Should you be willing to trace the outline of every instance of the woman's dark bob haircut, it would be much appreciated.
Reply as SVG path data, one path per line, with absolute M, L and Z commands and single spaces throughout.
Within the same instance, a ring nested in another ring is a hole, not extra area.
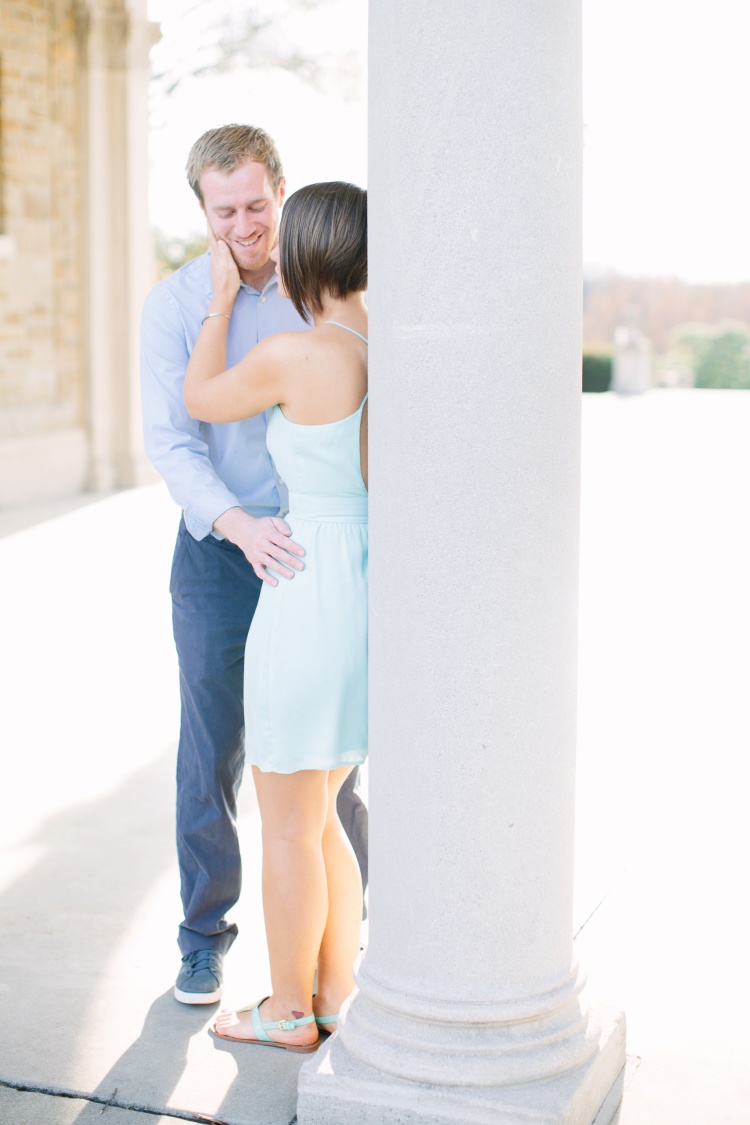
M 285 288 L 295 308 L 305 320 L 311 320 L 311 313 L 322 313 L 322 297 L 328 290 L 333 298 L 339 299 L 367 289 L 367 195 L 364 189 L 346 182 L 326 182 L 309 185 L 292 194 L 283 206 L 279 237 L 281 277 Z

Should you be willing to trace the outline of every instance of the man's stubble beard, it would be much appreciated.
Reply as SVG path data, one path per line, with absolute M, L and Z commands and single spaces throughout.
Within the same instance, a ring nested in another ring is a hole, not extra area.
M 232 246 L 228 244 L 230 252 L 237 267 L 241 274 L 243 272 L 253 275 L 261 273 L 267 270 L 271 261 L 269 252 L 268 251 L 262 259 L 258 258 L 247 263 L 243 263 L 235 252 Z

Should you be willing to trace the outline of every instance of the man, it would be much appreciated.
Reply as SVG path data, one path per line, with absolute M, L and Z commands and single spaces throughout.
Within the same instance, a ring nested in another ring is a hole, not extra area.
M 236 799 L 244 764 L 243 683 L 245 641 L 263 582 L 277 585 L 276 573 L 289 580 L 304 566 L 302 549 L 291 540 L 289 528 L 279 516 L 280 490 L 265 443 L 266 415 L 231 424 L 203 424 L 190 419 L 183 402 L 184 373 L 212 296 L 209 257 L 204 254 L 155 287 L 144 304 L 141 347 L 142 387 L 146 451 L 183 511 L 172 568 L 173 627 L 180 668 L 181 724 L 177 766 L 177 845 L 184 916 L 177 936 L 183 958 L 173 994 L 186 1004 L 211 1004 L 221 997 L 223 958 L 238 932 L 224 917 L 240 896 L 241 868 L 236 829 Z M 307 328 L 289 301 L 279 296 L 270 254 L 276 243 L 285 187 L 281 163 L 274 142 L 261 129 L 234 124 L 206 132 L 190 149 L 187 177 L 214 234 L 229 246 L 242 278 L 229 325 L 227 364 L 231 367 L 259 340 L 277 332 Z M 339 811 L 357 855 L 366 885 L 367 814 L 351 776 L 339 799 Z

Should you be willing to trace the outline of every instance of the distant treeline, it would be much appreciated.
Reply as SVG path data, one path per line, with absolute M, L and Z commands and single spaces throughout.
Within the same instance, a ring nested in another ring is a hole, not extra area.
M 585 348 L 611 347 L 615 328 L 621 324 L 634 323 L 651 341 L 656 352 L 665 352 L 673 341 L 671 334 L 682 325 L 715 325 L 732 322 L 750 325 L 750 283 L 711 285 L 693 285 L 674 278 L 630 278 L 611 273 L 585 279 L 584 287 L 583 343 Z

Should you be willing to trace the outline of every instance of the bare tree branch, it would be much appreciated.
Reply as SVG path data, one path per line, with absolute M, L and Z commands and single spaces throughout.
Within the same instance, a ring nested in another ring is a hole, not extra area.
M 153 73 L 155 95 L 168 97 L 188 79 L 205 75 L 226 73 L 237 68 L 280 68 L 296 75 L 321 93 L 336 88 L 346 97 L 355 97 L 361 74 L 361 61 L 355 51 L 314 56 L 283 40 L 284 21 L 293 16 L 326 6 L 331 0 L 286 0 L 286 3 L 275 3 L 272 12 L 265 6 L 258 4 L 244 9 L 239 16 L 226 13 L 223 18 L 200 30 L 200 39 L 194 51 L 179 61 Z M 199 0 L 182 13 L 182 20 L 206 10 L 204 0 Z

